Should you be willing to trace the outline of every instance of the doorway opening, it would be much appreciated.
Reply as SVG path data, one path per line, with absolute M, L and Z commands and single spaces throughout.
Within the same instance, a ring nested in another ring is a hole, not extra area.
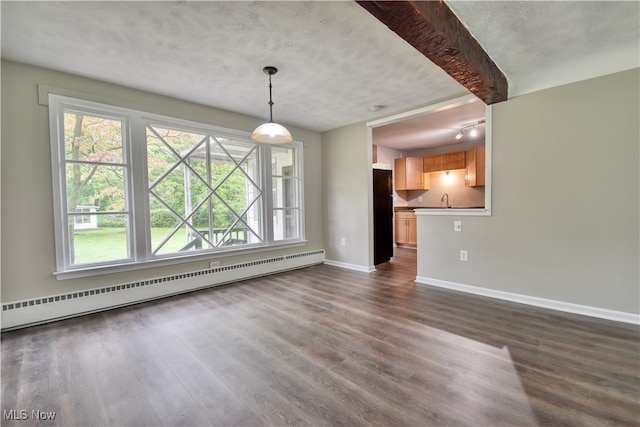
M 490 137 L 490 108 L 472 94 L 456 99 L 367 123 L 370 138 L 374 184 L 370 206 L 374 212 L 372 250 L 376 269 L 384 262 L 384 254 L 390 253 L 389 261 L 394 262 L 394 250 L 402 247 L 401 253 L 406 254 L 406 250 L 417 250 L 419 232 L 414 209 L 433 209 L 434 214 L 451 214 L 465 210 L 490 211 L 490 160 L 491 156 Z M 390 212 L 386 218 L 379 207 L 386 194 L 375 186 L 375 175 L 381 174 L 391 175 L 390 203 Z M 390 223 L 392 228 L 392 241 L 380 238 L 389 234 L 380 227 L 387 227 Z M 482 170 L 476 173 L 475 167 L 477 162 L 482 163 Z M 402 262 L 406 266 L 406 255 Z

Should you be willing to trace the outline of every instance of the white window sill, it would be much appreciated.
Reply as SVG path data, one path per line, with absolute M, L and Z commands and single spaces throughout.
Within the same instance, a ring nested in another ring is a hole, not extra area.
M 177 257 L 157 259 L 145 261 L 96 266 L 59 271 L 53 273 L 57 280 L 63 280 L 117 273 L 179 264 L 206 260 L 213 261 L 217 261 L 222 258 L 239 255 L 269 251 L 306 245 L 307 240 L 298 240 L 294 242 L 286 242 L 250 248 L 242 248 L 227 250 L 223 252 L 202 253 L 185 255 Z

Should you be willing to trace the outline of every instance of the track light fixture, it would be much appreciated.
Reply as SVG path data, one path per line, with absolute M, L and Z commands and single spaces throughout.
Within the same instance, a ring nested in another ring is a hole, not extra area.
M 272 109 L 273 105 L 272 96 L 272 88 L 271 77 L 277 73 L 278 69 L 272 66 L 267 66 L 263 68 L 263 72 L 269 76 L 269 98 L 270 118 L 268 122 L 261 125 L 256 128 L 251 135 L 252 140 L 259 143 L 274 144 L 283 144 L 292 142 L 292 137 L 289 131 L 283 126 L 273 121 Z
M 455 135 L 456 140 L 459 140 L 463 138 L 465 134 L 465 129 L 471 128 L 471 131 L 469 133 L 470 137 L 475 138 L 478 134 L 478 132 L 476 128 L 477 125 L 485 123 L 487 121 L 484 119 L 482 119 L 475 122 L 465 125 L 460 128 L 460 130 L 456 136 Z

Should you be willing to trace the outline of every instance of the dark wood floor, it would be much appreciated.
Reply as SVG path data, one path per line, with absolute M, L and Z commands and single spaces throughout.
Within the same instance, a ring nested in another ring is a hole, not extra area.
M 31 411 L 56 412 L 56 418 L 40 425 L 89 426 L 100 425 L 333 426 L 410 426 L 639 425 L 640 412 L 640 330 L 635 326 L 549 311 L 415 284 L 415 251 L 399 249 L 394 261 L 369 274 L 322 265 L 56 323 L 2 334 L 2 392 L 3 426 L 36 424 Z M 11 410 L 27 411 L 28 420 L 10 422 Z

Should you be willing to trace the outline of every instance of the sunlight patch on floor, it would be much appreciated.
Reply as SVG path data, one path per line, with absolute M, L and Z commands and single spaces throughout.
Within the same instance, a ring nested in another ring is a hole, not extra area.
M 477 425 L 537 425 L 537 421 L 509 351 L 507 347 L 500 348 L 484 345 L 483 351 L 473 351 L 461 355 L 461 360 L 451 362 L 460 367 L 447 387 L 447 394 L 455 396 L 456 409 L 463 412 L 467 418 Z

